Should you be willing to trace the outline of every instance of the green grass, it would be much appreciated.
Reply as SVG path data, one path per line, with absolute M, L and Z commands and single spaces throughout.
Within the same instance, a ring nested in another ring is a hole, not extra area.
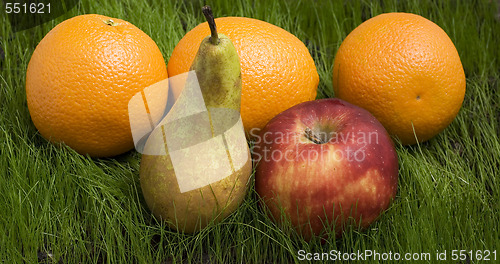
M 333 97 L 331 72 L 336 51 L 347 34 L 363 21 L 382 12 L 404 11 L 419 14 L 434 21 L 446 31 L 458 49 L 467 77 L 467 90 L 463 107 L 454 122 L 443 132 L 428 142 L 412 146 L 396 146 L 400 164 L 398 195 L 392 206 L 370 229 L 362 232 L 349 229 L 342 239 L 329 239 L 324 245 L 317 239 L 307 244 L 287 227 L 279 230 L 257 205 L 255 192 L 252 185 L 245 201 L 237 211 L 224 221 L 193 235 L 178 234 L 153 218 L 143 202 L 138 177 L 140 154 L 133 151 L 111 159 L 91 159 L 80 155 L 68 148 L 54 147 L 39 135 L 30 118 L 25 97 L 25 73 L 29 59 L 36 45 L 50 29 L 63 20 L 79 14 L 98 13 L 127 20 L 140 28 L 155 40 L 167 61 L 174 47 L 186 31 L 203 21 L 200 2 L 147 0 L 97 3 L 82 0 L 74 9 L 55 20 L 34 28 L 16 33 L 12 32 L 4 14 L 0 15 L 0 46 L 6 53 L 0 66 L 0 263 L 168 263 L 174 262 L 247 263 L 281 263 L 298 262 L 298 250 L 302 249 L 308 252 L 328 252 L 334 249 L 343 252 L 374 250 L 380 253 L 431 253 L 431 260 L 421 262 L 436 263 L 436 251 L 447 251 L 448 261 L 439 263 L 459 263 L 450 259 L 452 250 L 497 250 L 497 262 L 500 256 L 500 23 L 496 18 L 495 1 L 284 1 L 210 1 L 217 16 L 244 16 L 258 18 L 285 28 L 307 44 L 315 60 L 320 78 L 318 98 Z M 472 261 L 463 263 L 477 263 L 474 255 Z

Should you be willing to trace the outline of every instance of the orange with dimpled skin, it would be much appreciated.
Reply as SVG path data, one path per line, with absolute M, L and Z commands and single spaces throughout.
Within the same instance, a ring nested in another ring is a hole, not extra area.
M 384 126 L 390 134 L 400 139 L 403 144 L 411 144 L 418 142 L 426 141 L 442 131 L 452 122 L 460 109 L 464 98 L 466 85 L 464 71 L 456 48 L 446 33 L 436 24 L 418 15 L 403 13 L 387 13 L 369 19 L 352 31 L 342 43 L 336 54 L 333 71 L 333 88 L 336 97 L 340 98 L 369 110 Z
M 95 157 L 106 157 L 120 154 L 134 148 L 128 113 L 128 104 L 132 96 L 151 85 L 168 78 L 165 61 L 155 42 L 147 35 L 129 22 L 104 16 L 91 14 L 73 17 L 59 24 L 44 37 L 34 51 L 28 66 L 26 77 L 26 89 L 28 106 L 32 120 L 42 136 L 53 142 L 63 142 L 77 152 Z M 149 96 L 148 101 L 148 109 L 153 116 L 161 116 L 164 110 L 167 98 L 159 96 Z
M 233 43 L 238 53 L 241 65 L 242 83 L 241 116 L 246 131 L 252 137 L 256 135 L 272 117 L 294 105 L 305 101 L 314 100 L 316 97 L 319 78 L 314 62 L 306 46 L 294 35 L 281 28 L 266 22 L 255 19 L 242 17 L 225 17 L 215 19 L 218 32 L 227 35 Z M 175 48 L 168 63 L 168 76 L 174 76 L 188 71 L 203 38 L 210 34 L 208 24 L 202 23 L 187 33 L 179 42 Z M 174 90 L 174 95 L 180 92 Z

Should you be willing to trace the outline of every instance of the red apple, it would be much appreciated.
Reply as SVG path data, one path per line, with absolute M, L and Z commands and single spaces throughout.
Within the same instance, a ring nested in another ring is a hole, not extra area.
M 335 228 L 335 232 L 339 237 L 346 225 L 352 224 L 356 227 L 366 228 L 379 217 L 382 212 L 387 209 L 396 194 L 398 179 L 398 163 L 397 156 L 392 140 L 380 122 L 366 110 L 339 99 L 322 99 L 299 104 L 277 115 L 260 132 L 253 150 L 254 158 L 257 162 L 255 178 L 256 190 L 275 220 L 280 222 L 285 215 L 296 230 L 308 240 L 314 235 L 319 235 L 331 228 Z

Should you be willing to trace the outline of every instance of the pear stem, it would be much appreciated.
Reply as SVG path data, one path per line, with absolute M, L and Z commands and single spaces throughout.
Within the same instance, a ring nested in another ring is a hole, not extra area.
M 206 4 L 203 8 L 202 6 L 202 11 L 209 25 L 211 33 L 210 42 L 214 45 L 218 45 L 220 41 L 218 36 L 215 22 L 211 7 L 207 5 Z

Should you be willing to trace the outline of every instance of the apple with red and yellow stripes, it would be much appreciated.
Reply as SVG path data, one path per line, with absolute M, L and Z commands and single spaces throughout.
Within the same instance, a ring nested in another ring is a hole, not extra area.
M 398 160 L 393 142 L 387 132 L 377 119 L 366 110 L 339 99 L 322 99 L 302 103 L 286 110 L 273 118 L 261 132 L 252 151 L 254 158 L 257 162 L 255 179 L 256 183 L 256 190 L 261 198 L 261 202 L 268 208 L 272 218 L 280 224 L 286 218 L 307 241 L 314 235 L 324 237 L 330 232 L 335 232 L 338 238 L 347 225 L 365 228 L 375 221 L 383 211 L 387 209 L 396 195 L 398 180 Z

